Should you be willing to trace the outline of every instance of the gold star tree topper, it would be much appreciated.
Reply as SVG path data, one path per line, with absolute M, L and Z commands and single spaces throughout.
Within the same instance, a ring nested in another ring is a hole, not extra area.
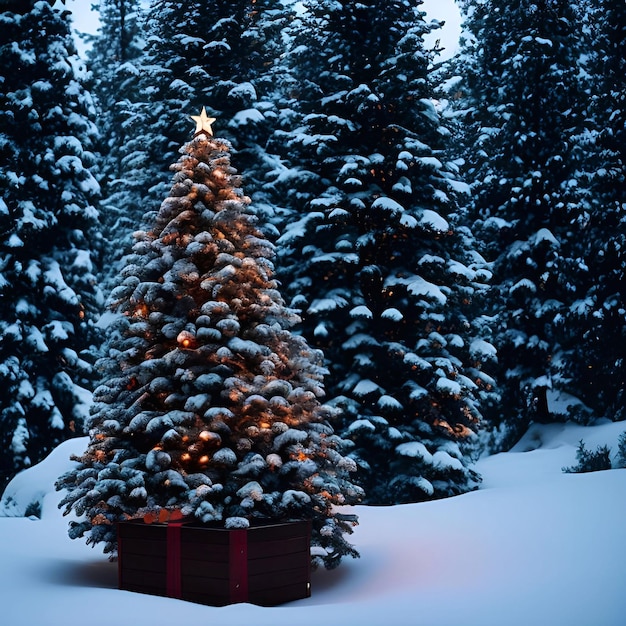
M 200 116 L 190 116 L 196 123 L 195 136 L 201 133 L 205 133 L 209 136 L 213 136 L 212 124 L 216 121 L 216 118 L 208 117 L 206 113 L 205 107 L 203 107 Z

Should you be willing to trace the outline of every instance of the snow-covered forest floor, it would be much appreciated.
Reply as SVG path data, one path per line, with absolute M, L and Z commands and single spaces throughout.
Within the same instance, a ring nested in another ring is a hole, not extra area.
M 358 560 L 347 559 L 337 570 L 314 572 L 311 598 L 270 609 L 244 604 L 218 608 L 117 590 L 117 567 L 98 551 L 66 536 L 67 521 L 56 508 L 59 497 L 52 486 L 57 476 L 69 466 L 68 455 L 82 451 L 87 439 L 72 440 L 59 446 L 45 461 L 19 475 L 6 489 L 0 509 L 3 515 L 20 515 L 32 501 L 42 500 L 42 518 L 0 517 L 0 582 L 3 622 L 9 626 L 56 625 L 72 626 L 121 624 L 136 626 L 158 626 L 171 623 L 240 626 L 330 624 L 340 626 L 420 625 L 479 626 L 619 626 L 626 621 L 626 534 L 623 527 L 626 516 L 626 471 L 622 469 L 584 474 L 564 474 L 561 467 L 575 465 L 577 444 L 582 438 L 590 451 L 607 444 L 616 453 L 618 436 L 626 430 L 626 423 L 607 423 L 591 427 L 558 424 L 533 427 L 510 452 L 484 458 L 477 463 L 484 480 L 480 490 L 461 496 L 427 503 L 387 507 L 355 507 L 361 521 L 351 539 L 362 555 Z

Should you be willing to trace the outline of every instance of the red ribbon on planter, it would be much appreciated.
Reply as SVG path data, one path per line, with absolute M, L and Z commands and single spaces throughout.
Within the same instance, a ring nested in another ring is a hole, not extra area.
M 229 548 L 230 566 L 229 571 L 229 580 L 230 600 L 232 603 L 248 601 L 248 560 L 247 529 L 234 529 L 229 531 L 230 535 Z
M 169 522 L 167 526 L 166 535 L 166 596 L 174 598 L 182 598 L 181 553 L 181 529 L 184 522 Z

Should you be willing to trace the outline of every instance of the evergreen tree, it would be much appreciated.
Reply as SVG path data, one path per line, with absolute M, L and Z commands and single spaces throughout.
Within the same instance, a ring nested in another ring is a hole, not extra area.
M 114 310 L 120 315 L 109 331 L 106 356 L 99 362 L 103 382 L 96 391 L 91 426 L 91 442 L 77 469 L 60 479 L 58 486 L 70 488 L 62 503 L 85 518 L 72 526 L 72 537 L 87 535 L 90 543 L 105 542 L 108 552 L 116 547 L 115 521 L 169 510 L 207 522 L 222 521 L 229 527 L 245 526 L 259 519 L 311 518 L 317 562 L 332 568 L 346 554 L 357 555 L 342 535 L 351 530 L 348 521 L 335 511 L 334 505 L 355 503 L 361 491 L 346 480 L 355 463 L 341 454 L 343 443 L 334 433 L 328 421 L 333 411 L 321 404 L 323 371 L 320 354 L 288 329 L 298 317 L 285 306 L 272 277 L 273 248 L 258 229 L 229 158 L 229 143 L 210 137 L 203 111 L 197 136 L 183 147 L 169 197 L 165 200 L 150 231 L 140 233 L 120 275 L 120 285 L 112 294 Z
M 137 99 L 125 108 L 126 125 L 133 133 L 123 147 L 127 198 L 127 213 L 137 225 L 143 217 L 139 210 L 156 210 L 167 190 L 169 165 L 176 157 L 178 148 L 186 138 L 186 129 L 177 112 L 206 104 L 211 112 L 229 120 L 223 136 L 233 144 L 239 168 L 246 172 L 246 184 L 257 211 L 272 211 L 261 193 L 265 171 L 274 167 L 262 148 L 271 128 L 272 112 L 271 94 L 274 88 L 269 75 L 281 44 L 280 30 L 288 14 L 279 0 L 192 0 L 182 3 L 177 0 L 152 0 L 145 28 L 147 40 L 146 55 L 139 67 L 139 93 Z
M 490 394 L 491 378 L 481 371 L 481 363 L 493 359 L 493 348 L 485 339 L 476 310 L 489 275 L 474 247 L 473 235 L 461 225 L 456 198 L 467 187 L 459 180 L 456 166 L 444 159 L 446 132 L 435 109 L 429 73 L 435 52 L 424 49 L 423 36 L 438 25 L 426 25 L 419 1 L 319 1 L 304 2 L 305 12 L 288 31 L 291 80 L 281 102 L 281 116 L 272 146 L 284 158 L 276 186 L 284 191 L 292 211 L 280 239 L 281 279 L 293 305 L 303 311 L 303 333 L 309 342 L 324 349 L 330 370 L 326 383 L 333 402 L 344 409 L 345 435 L 355 442 L 354 453 L 369 503 L 416 501 L 459 493 L 474 487 L 478 479 L 464 451 L 480 417 L 478 402 Z
M 595 415 L 615 419 L 626 419 L 625 396 L 624 356 L 626 352 L 626 304 L 624 290 L 626 279 L 626 252 L 624 242 L 626 227 L 626 193 L 624 182 L 626 175 L 626 4 L 618 0 L 599 0 L 591 3 L 590 12 L 593 26 L 593 48 L 587 68 L 593 85 L 591 108 L 593 128 L 583 136 L 582 145 L 586 152 L 587 187 L 591 196 L 592 206 L 585 223 L 585 263 L 589 271 L 578 300 L 573 303 L 571 356 L 569 362 L 577 393 L 585 403 L 594 409 Z
M 0 8 L 0 160 L 0 447 L 4 450 L 0 464 L 0 486 L 17 471 L 40 460 L 60 442 L 82 431 L 92 370 L 84 353 L 92 338 L 93 320 L 98 304 L 90 250 L 93 244 L 97 215 L 91 203 L 99 187 L 89 170 L 94 158 L 89 150 L 95 135 L 91 98 L 84 87 L 69 24 L 69 13 L 52 8 L 48 2 L 4 2 Z
M 139 0 L 99 0 L 100 27 L 97 35 L 86 38 L 93 45 L 87 52 L 87 61 L 91 74 L 90 90 L 94 97 L 101 140 L 97 146 L 99 167 L 98 177 L 102 192 L 99 208 L 103 224 L 104 245 L 102 266 L 105 282 L 114 274 L 115 263 L 128 246 L 129 233 L 137 228 L 137 212 L 129 210 L 125 177 L 124 148 L 133 135 L 133 130 L 128 124 L 127 110 L 138 98 L 138 68 L 143 50 L 143 17 Z
M 584 261 L 585 222 L 591 206 L 581 183 L 581 161 L 577 138 L 584 130 L 588 95 L 581 69 L 583 34 L 588 26 L 576 3 L 559 0 L 531 0 L 514 3 L 468 0 L 461 3 L 466 15 L 467 38 L 462 52 L 465 98 L 461 100 L 461 108 L 469 112 L 466 154 L 466 177 L 473 182 L 471 212 L 475 231 L 485 244 L 485 255 L 494 262 L 495 297 L 492 303 L 498 322 L 496 341 L 500 365 L 500 380 L 504 400 L 497 414 L 490 416 L 495 426 L 503 424 L 511 437 L 521 433 L 531 419 L 553 419 L 548 402 L 550 395 L 574 390 L 576 384 L 569 361 L 571 307 L 580 294 L 580 286 L 588 277 Z

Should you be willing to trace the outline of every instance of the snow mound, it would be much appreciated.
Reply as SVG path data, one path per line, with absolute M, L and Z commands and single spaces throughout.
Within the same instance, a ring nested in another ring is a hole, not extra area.
M 75 467 L 76 463 L 69 458 L 73 455 L 82 455 L 88 446 L 88 437 L 81 437 L 68 440 L 59 445 L 40 463 L 19 473 L 10 481 L 5 490 L 0 501 L 0 517 L 23 517 L 33 515 L 42 517 L 44 499 L 46 495 L 55 493 L 55 482 L 59 476 Z M 53 510 L 49 512 L 54 516 L 60 516 L 60 512 Z
M 590 427 L 567 424 L 533 425 L 512 451 L 482 459 L 476 465 L 484 480 L 477 491 L 436 501 L 385 507 L 345 507 L 345 514 L 358 514 L 359 524 L 351 538 L 362 558 L 345 562 L 336 570 L 316 570 L 311 577 L 312 597 L 277 607 L 260 607 L 245 602 L 225 607 L 212 607 L 168 598 L 120 591 L 117 587 L 117 564 L 81 541 L 68 539 L 65 521 L 57 510 L 57 519 L 0 518 L 0 582 L 4 622 L 13 626 L 48 625 L 83 626 L 87 614 L 95 626 L 114 623 L 144 626 L 178 621 L 187 623 L 252 624 L 259 626 L 316 626 L 332 617 L 332 624 L 373 626 L 388 623 L 398 626 L 504 625 L 509 626 L 590 626 L 623 626 L 626 537 L 624 533 L 626 470 L 618 470 L 566 475 L 560 468 L 574 464 L 577 442 L 584 439 L 589 449 L 608 444 L 616 452 L 618 438 L 626 429 L 626 423 L 606 422 Z M 56 476 L 70 467 L 69 454 L 82 451 L 87 442 L 79 439 L 64 443 L 41 464 L 20 474 L 23 494 L 40 490 L 44 481 L 51 490 Z M 424 458 L 443 470 L 457 465 L 452 453 L 438 451 L 431 457 L 418 443 L 401 447 L 408 460 Z M 106 615 L 95 615 L 93 606 L 107 606 Z M 428 480 L 415 476 L 426 492 Z

